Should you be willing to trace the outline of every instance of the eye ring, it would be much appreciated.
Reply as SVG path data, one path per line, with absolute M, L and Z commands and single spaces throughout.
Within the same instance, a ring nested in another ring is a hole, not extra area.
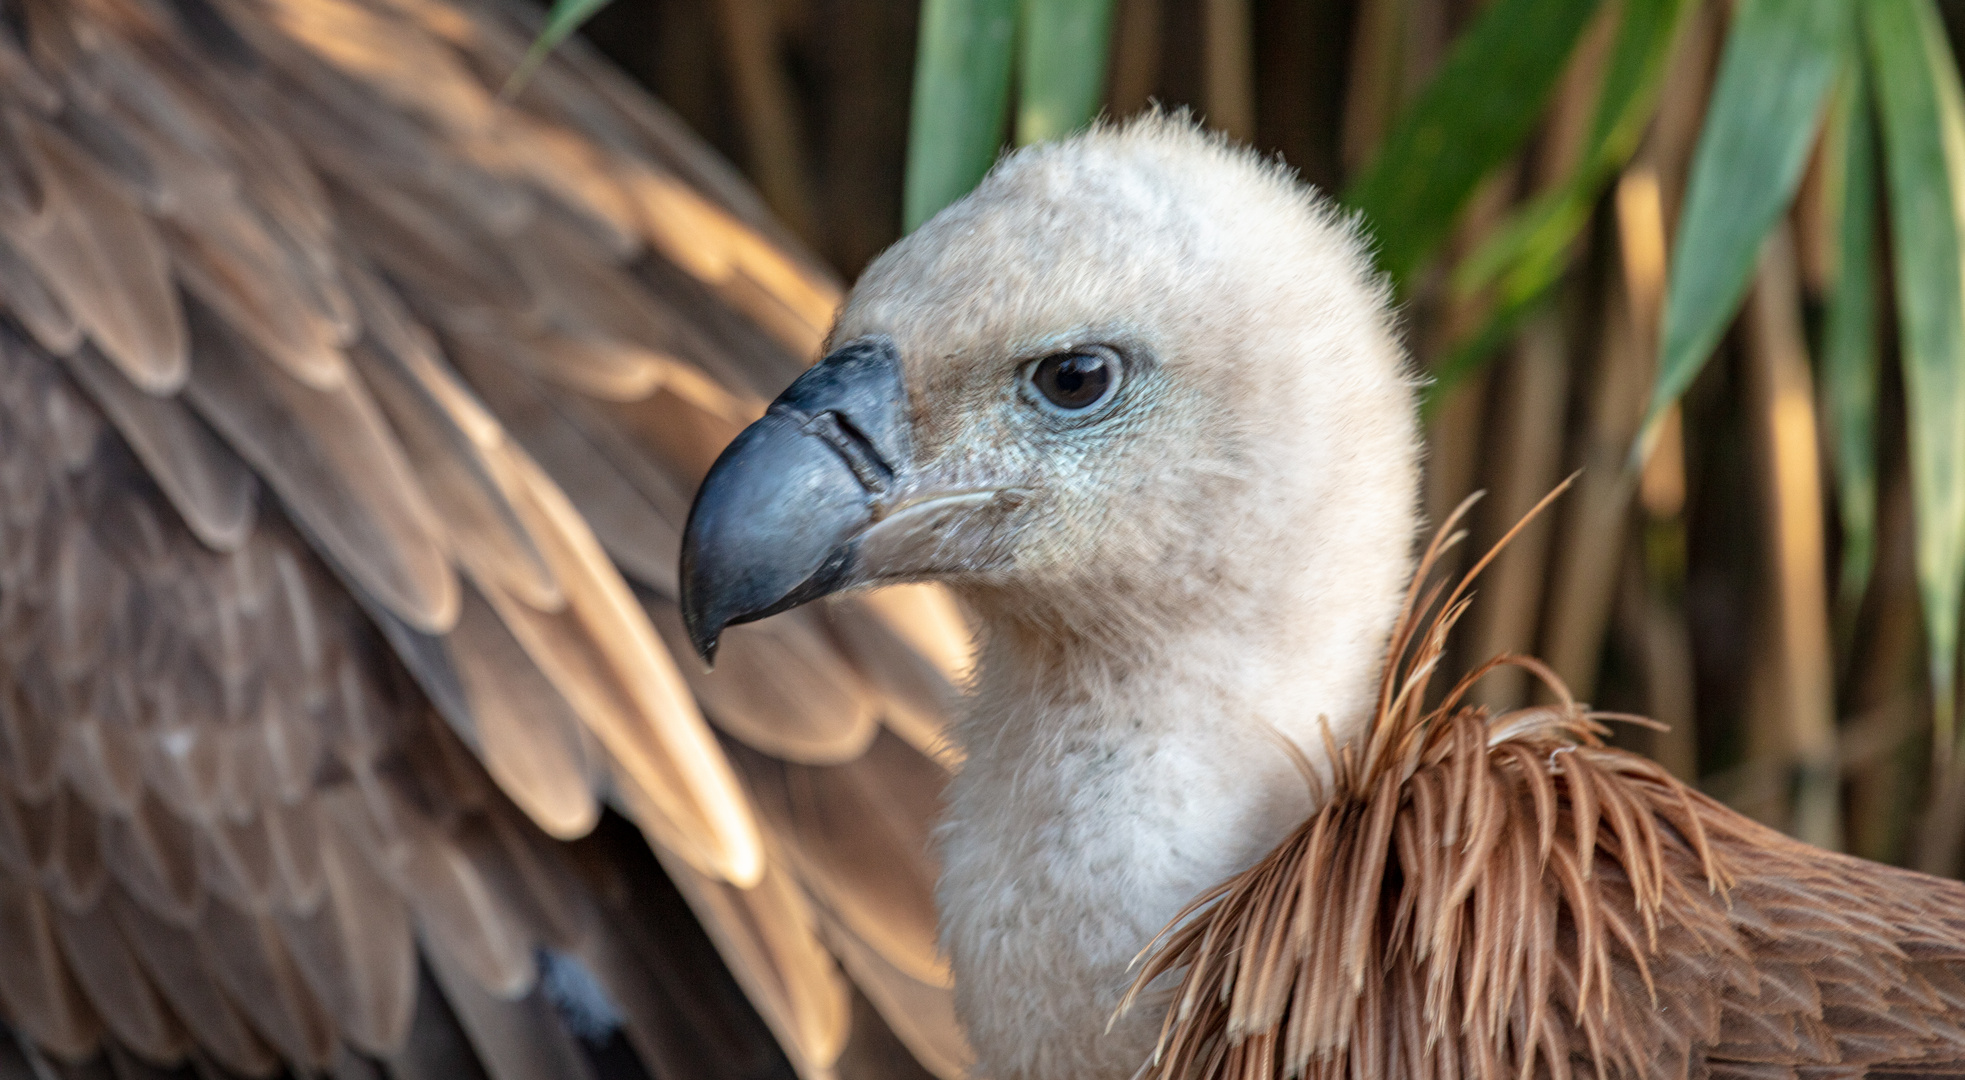
M 1096 415 L 1115 398 L 1124 380 L 1124 366 L 1119 354 L 1108 346 L 1090 345 L 1053 353 L 1032 361 L 1024 367 L 1022 384 L 1027 396 L 1041 409 L 1060 417 L 1081 419 Z

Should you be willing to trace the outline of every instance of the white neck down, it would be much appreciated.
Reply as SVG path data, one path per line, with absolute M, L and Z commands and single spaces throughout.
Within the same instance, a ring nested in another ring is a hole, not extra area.
M 1187 903 L 1261 857 L 1312 811 L 1311 786 L 1282 740 L 1289 739 L 1328 776 L 1320 719 L 1327 718 L 1339 743 L 1357 731 L 1369 707 L 1391 609 L 1381 576 L 1325 561 L 1266 592 L 1224 588 L 1187 623 L 1193 629 L 1143 641 L 1138 656 L 1116 658 L 1107 648 L 1063 641 L 985 612 L 984 650 L 957 735 L 969 756 L 953 786 L 941 840 L 944 871 L 939 890 L 944 945 L 956 973 L 958 1004 L 978 1055 L 978 1075 L 998 1080 L 1127 1080 L 1150 1053 L 1161 1013 L 1150 1000 L 1109 1027 L 1137 954 Z M 1403 571 L 1403 559 L 1380 548 L 1368 560 Z

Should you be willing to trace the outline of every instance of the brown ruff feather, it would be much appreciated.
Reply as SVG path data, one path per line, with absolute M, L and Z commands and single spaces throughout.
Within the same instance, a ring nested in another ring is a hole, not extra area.
M 1268 1080 L 1275 1077 L 1517 1078 L 1762 1076 L 1965 1075 L 1965 886 L 1812 849 L 1755 824 L 1680 783 L 1651 761 L 1606 747 L 1601 715 L 1574 701 L 1550 669 L 1529 657 L 1501 656 L 1467 676 L 1432 709 L 1423 706 L 1449 631 L 1468 605 L 1468 586 L 1512 532 L 1452 589 L 1426 584 L 1469 504 L 1461 505 L 1423 557 L 1388 651 L 1377 713 L 1362 745 L 1329 746 L 1334 773 L 1321 809 L 1259 863 L 1196 900 L 1150 947 L 1123 1010 L 1173 984 L 1158 1048 L 1141 1080 Z M 1495 715 L 1461 702 L 1481 674 L 1511 663 L 1548 685 L 1558 702 Z

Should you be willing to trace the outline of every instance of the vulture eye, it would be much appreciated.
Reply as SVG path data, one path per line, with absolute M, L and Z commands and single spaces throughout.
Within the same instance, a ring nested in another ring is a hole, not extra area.
M 1088 347 L 1043 357 L 1028 366 L 1025 378 L 1040 404 L 1054 411 L 1069 414 L 1081 414 L 1109 401 L 1115 394 L 1121 382 L 1122 370 L 1118 356 L 1106 347 Z

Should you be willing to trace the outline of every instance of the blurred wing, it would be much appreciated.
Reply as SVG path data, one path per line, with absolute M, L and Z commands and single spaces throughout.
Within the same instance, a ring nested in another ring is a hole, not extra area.
M 19 1038 L 0 1058 L 60 1070 L 212 1064 L 247 1077 L 281 1069 L 429 1076 L 715 1075 L 961 1074 L 967 1059 L 934 940 L 928 824 L 948 774 L 940 731 L 968 642 L 947 600 L 922 589 L 803 611 L 730 633 L 716 674 L 702 675 L 680 636 L 673 566 L 691 491 L 717 452 L 817 351 L 840 295 L 731 173 L 621 78 L 577 54 L 550 62 L 515 103 L 494 96 L 534 32 L 521 12 L 438 0 L 30 0 L 0 32 L 0 753 L 0 1016 Z

